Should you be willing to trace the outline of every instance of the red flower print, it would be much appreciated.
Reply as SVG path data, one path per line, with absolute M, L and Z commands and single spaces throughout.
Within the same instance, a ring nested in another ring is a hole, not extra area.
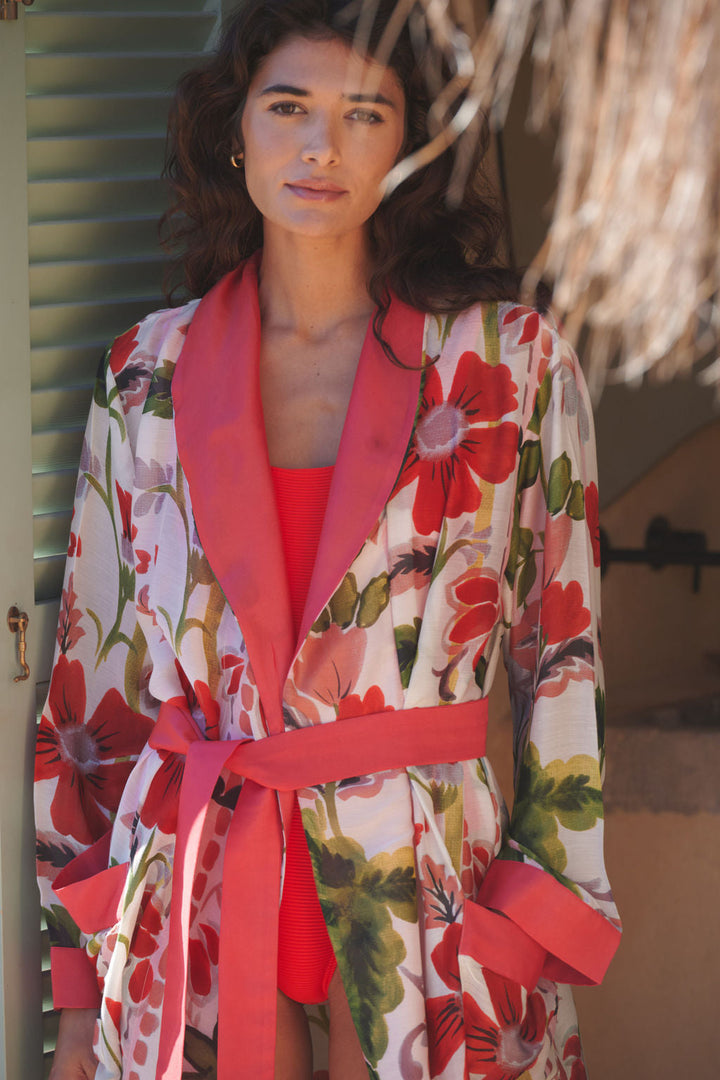
M 599 498 L 597 485 L 592 481 L 585 489 L 585 516 L 592 545 L 594 566 L 599 566 L 601 562 L 599 511 Z
M 515 344 L 520 345 L 531 343 L 540 348 L 540 361 L 538 365 L 537 376 L 539 383 L 544 379 L 553 346 L 553 334 L 545 319 L 535 309 L 521 305 L 512 307 L 503 320 L 503 328 L 522 320 L 520 335 Z
M 353 690 L 362 668 L 366 645 L 366 630 L 355 627 L 343 630 L 333 622 L 321 635 L 309 637 L 294 663 L 292 671 L 292 680 L 300 693 L 337 707 Z M 302 698 L 297 698 L 298 707 L 303 711 Z M 289 705 L 295 703 L 286 694 Z
M 164 833 L 170 835 L 176 832 L 180 789 L 184 772 L 185 759 L 183 755 L 165 751 L 157 751 L 163 760 L 151 782 L 140 812 L 140 819 L 143 825 L 149 828 L 156 826 Z
M 463 835 L 461 880 L 464 894 L 471 897 L 476 895 L 485 876 L 488 867 L 500 843 L 501 833 L 500 826 L 496 822 L 494 842 L 486 841 L 476 841 L 471 844 L 468 838 L 468 824 L 464 821 Z M 493 807 L 498 821 L 499 811 L 496 796 L 490 792 Z
M 574 1058 L 569 1076 L 569 1080 L 587 1080 L 587 1075 L 582 1056 L 582 1049 L 579 1036 L 576 1034 L 569 1037 L 565 1043 L 563 1050 L 563 1058 L 565 1065 L 570 1058 Z
M 523 344 L 533 341 L 540 336 L 540 343 L 544 355 L 549 356 L 552 350 L 552 333 L 545 321 L 535 309 L 524 306 L 515 306 L 504 316 L 503 327 L 523 318 L 522 331 L 517 344 Z
M 76 554 L 79 559 L 82 554 L 82 541 L 80 537 L 76 537 L 75 533 L 71 530 L 67 554 L 68 558 L 73 558 Z
M 422 858 L 420 870 L 420 881 L 426 922 L 428 926 L 440 926 L 455 923 L 461 908 L 461 890 L 457 877 L 426 855 Z
M 119 1033 L 120 1027 L 122 1011 L 122 1006 L 121 1002 L 105 997 L 103 1003 L 103 1005 L 109 1016 L 115 1028 Z
M 361 715 L 367 715 L 379 712 L 393 711 L 392 706 L 386 706 L 383 691 L 376 685 L 372 685 L 362 699 L 359 694 L 349 694 L 339 702 L 337 713 L 338 719 L 350 718 Z
M 236 694 L 239 688 L 241 676 L 244 670 L 245 663 L 243 658 L 231 653 L 226 653 L 221 658 L 221 667 L 223 671 L 232 671 L 229 684 L 226 691 L 227 695 L 232 695 Z
M 527 1008 L 523 1011 L 523 991 L 521 985 L 505 979 L 488 969 L 483 969 L 495 1018 L 484 1013 L 471 995 L 464 993 L 463 1000 L 465 1019 L 467 1055 L 466 1060 L 468 1071 L 482 1076 L 487 1080 L 517 1080 L 537 1059 L 543 1042 L 546 1024 L 546 1011 L 541 993 L 533 992 L 527 997 Z
M 78 625 L 82 617 L 80 610 L 75 606 L 78 598 L 74 590 L 74 572 L 68 576 L 67 586 L 62 592 L 59 623 L 56 636 L 59 647 L 62 653 L 66 653 L 73 648 L 80 638 L 85 635 L 85 630 Z
M 507 422 L 491 427 L 484 426 L 486 422 L 499 420 L 515 406 L 517 388 L 506 365 L 491 366 L 473 352 L 465 352 L 460 358 L 449 395 L 444 398 L 440 376 L 435 367 L 431 367 L 427 375 L 420 415 L 415 428 L 412 444 L 396 488 L 400 490 L 417 479 L 418 485 L 413 508 L 414 525 L 422 535 L 429 535 L 438 529 L 443 515 L 453 518 L 478 509 L 482 497 L 476 477 L 481 477 L 492 484 L 506 480 L 514 466 L 517 449 L 518 429 L 516 424 Z
M 461 645 L 484 636 L 490 632 L 498 619 L 499 611 L 499 589 L 497 579 L 478 569 L 472 568 L 451 584 L 448 599 L 456 614 L 450 625 L 448 635 L 451 645 Z M 477 652 L 473 662 L 475 666 L 484 646 L 484 641 Z
M 141 549 L 137 549 L 135 553 L 136 557 L 136 570 L 138 574 L 145 574 L 149 568 L 151 558 L 150 553 Z
M 137 344 L 137 332 L 139 328 L 137 324 L 114 340 L 111 350 L 109 360 L 110 369 L 115 375 L 120 371 L 133 350 Z
M 151 718 L 132 711 L 114 687 L 104 695 L 92 717 L 85 720 L 86 694 L 84 673 L 80 661 L 70 661 L 60 654 L 53 675 L 49 698 L 50 718 L 43 716 L 38 731 L 35 777 L 39 780 L 59 778 L 51 806 L 51 816 L 56 829 L 63 835 L 72 837 L 82 843 L 91 843 L 105 833 L 111 824 L 109 813 L 117 807 L 123 789 L 134 764 L 134 759 L 146 742 L 152 727 Z
M 211 990 L 212 982 L 210 959 L 203 943 L 197 938 L 191 938 L 188 947 L 188 962 L 190 983 L 195 993 L 201 996 L 207 996 Z
M 144 959 L 139 962 L 129 980 L 128 989 L 131 998 L 134 1002 L 138 1003 L 144 999 L 149 994 L 153 981 L 153 976 L 151 964 L 149 959 Z
M 122 523 L 122 538 L 132 542 L 137 534 L 137 527 L 133 525 L 131 520 L 132 506 L 132 497 L 131 492 L 124 490 L 117 481 L 115 483 Z
M 461 932 L 461 924 L 454 922 L 448 926 L 440 944 L 436 946 L 431 955 L 432 961 L 438 974 L 450 989 L 452 993 L 428 999 L 426 1007 L 430 1076 L 435 1076 L 443 1072 L 450 1060 L 463 1044 L 464 1029 L 458 957 Z
M 578 636 L 590 625 L 590 610 L 583 606 L 582 588 L 577 581 L 572 581 L 565 587 L 555 580 L 543 591 L 541 605 L 541 622 L 546 644 L 556 644 Z
M 131 951 L 133 955 L 139 958 L 145 958 L 151 956 L 158 948 L 158 937 L 162 928 L 162 916 L 146 893 L 144 911 L 133 936 Z

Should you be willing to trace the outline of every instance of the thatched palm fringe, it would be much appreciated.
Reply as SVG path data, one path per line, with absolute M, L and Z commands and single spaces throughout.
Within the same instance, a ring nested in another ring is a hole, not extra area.
M 432 138 L 424 149 L 398 165 L 389 178 L 391 186 L 449 144 L 457 142 L 456 192 L 465 180 L 463 142 L 474 137 L 476 112 L 487 109 L 496 125 L 503 123 L 523 52 L 531 41 L 535 83 L 529 124 L 538 128 L 555 116 L 559 126 L 558 156 L 559 178 L 551 225 L 527 277 L 528 293 L 540 275 L 553 284 L 554 306 L 564 318 L 568 335 L 576 338 L 583 324 L 589 329 L 589 380 L 596 393 L 606 380 L 638 381 L 648 372 L 668 380 L 718 349 L 720 341 L 720 0 L 572 0 L 498 0 L 472 44 L 454 29 L 446 0 L 419 0 L 432 35 L 454 62 L 455 79 L 437 94 Z M 472 26 L 469 0 L 457 0 L 452 6 L 468 28 Z M 720 384 L 719 360 L 705 369 L 704 382 Z M 465 100 L 453 117 L 451 110 L 461 93 Z

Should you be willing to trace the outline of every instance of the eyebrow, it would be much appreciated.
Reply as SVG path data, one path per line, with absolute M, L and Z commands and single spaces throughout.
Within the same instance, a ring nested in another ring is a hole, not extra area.
M 260 92 L 260 96 L 283 94 L 291 96 L 306 98 L 312 96 L 309 90 L 286 84 L 274 84 L 267 87 Z M 353 93 L 342 95 L 349 101 L 353 103 L 367 103 L 383 105 L 395 109 L 394 103 L 382 94 Z

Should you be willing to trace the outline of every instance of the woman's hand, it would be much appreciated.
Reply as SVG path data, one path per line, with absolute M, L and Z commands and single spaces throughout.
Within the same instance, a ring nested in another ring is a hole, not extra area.
M 96 1009 L 78 1009 L 64 1008 L 61 1013 L 57 1043 L 49 1080 L 94 1080 L 98 1063 L 92 1049 L 95 1023 L 98 1014 Z

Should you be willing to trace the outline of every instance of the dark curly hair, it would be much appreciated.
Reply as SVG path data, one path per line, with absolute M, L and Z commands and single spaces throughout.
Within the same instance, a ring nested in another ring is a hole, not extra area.
M 263 245 L 262 218 L 245 189 L 242 171 L 233 168 L 230 155 L 239 148 L 240 120 L 248 88 L 264 58 L 290 37 L 353 42 L 363 4 L 344 0 L 244 0 L 224 25 L 218 47 L 204 66 L 191 70 L 180 79 L 170 118 L 166 170 L 175 197 L 161 224 L 165 244 L 176 253 L 175 282 L 190 296 L 203 296 L 223 275 Z M 459 206 L 448 205 L 446 194 L 453 167 L 453 154 L 449 150 L 404 181 L 380 205 L 368 223 L 374 270 L 367 287 L 379 310 L 378 335 L 391 291 L 413 307 L 428 312 L 458 312 L 479 299 L 516 299 L 518 290 L 517 275 L 502 265 L 500 253 L 505 245 L 505 216 L 498 202 L 482 189 L 480 166 L 490 138 L 485 124 L 476 145 L 471 177 Z M 428 142 L 428 112 L 432 101 L 424 73 L 431 71 L 446 81 L 451 74 L 426 33 L 419 42 L 406 23 L 388 59 L 405 93 L 407 115 L 406 154 Z M 395 6 L 394 0 L 379 0 L 368 42 L 368 55 L 373 56 Z

